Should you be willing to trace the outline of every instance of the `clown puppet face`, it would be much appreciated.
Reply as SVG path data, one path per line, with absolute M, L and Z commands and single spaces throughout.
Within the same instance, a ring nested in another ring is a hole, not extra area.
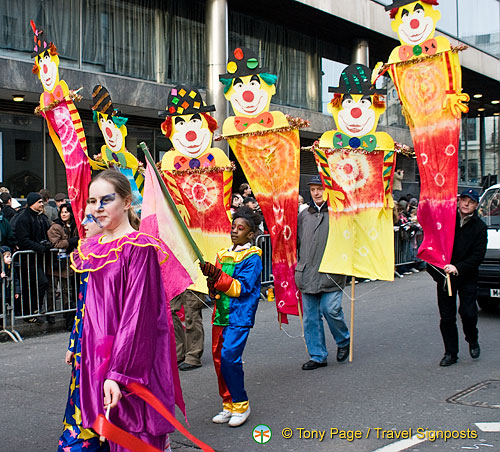
M 188 158 L 196 158 L 203 154 L 206 150 L 210 148 L 212 140 L 212 133 L 209 128 L 207 121 L 204 115 L 199 112 L 194 114 L 182 115 L 176 116 L 172 118 L 172 129 L 169 137 L 175 149 Z
M 378 96 L 357 94 L 343 94 L 339 101 L 328 104 L 328 110 L 333 116 L 338 129 L 349 136 L 356 137 L 360 137 L 369 133 L 373 133 L 376 129 L 380 115 L 385 111 L 385 104 L 378 100 Z
M 51 55 L 49 49 L 36 56 L 35 62 L 39 69 L 38 76 L 43 86 L 44 90 L 48 92 L 52 92 L 59 81 L 58 67 L 59 65 L 59 59 L 57 55 Z
M 398 35 L 401 43 L 414 46 L 420 44 L 434 36 L 435 29 L 437 21 L 441 18 L 441 13 L 431 5 L 422 1 L 417 1 L 398 8 L 398 10 L 391 24 L 392 28 Z
M 257 74 L 240 77 L 236 77 L 233 81 L 231 88 L 225 94 L 225 98 L 230 101 L 232 107 L 236 115 L 251 117 L 259 115 L 260 113 L 268 111 L 271 99 L 276 92 L 276 88 L 274 84 L 269 85 Z
M 116 153 L 125 150 L 125 138 L 127 134 L 127 130 L 125 125 L 118 127 L 113 121 L 111 115 L 103 114 L 98 112 L 98 120 L 97 122 L 100 129 L 104 138 L 106 145 L 111 151 Z

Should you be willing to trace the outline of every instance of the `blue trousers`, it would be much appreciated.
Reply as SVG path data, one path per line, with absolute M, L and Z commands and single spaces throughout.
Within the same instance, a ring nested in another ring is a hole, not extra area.
M 318 362 L 326 362 L 328 354 L 325 342 L 325 336 L 322 318 L 324 317 L 335 340 L 338 347 L 344 347 L 348 345 L 350 341 L 349 331 L 345 321 L 341 303 L 342 299 L 342 291 L 336 291 L 332 292 L 324 292 L 316 294 L 302 294 L 304 317 L 304 331 L 307 348 L 311 359 Z

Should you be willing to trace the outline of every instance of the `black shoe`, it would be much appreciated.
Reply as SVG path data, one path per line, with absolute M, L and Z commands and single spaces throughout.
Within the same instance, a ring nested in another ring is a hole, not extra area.
M 321 367 L 325 367 L 327 366 L 327 362 L 318 362 L 313 360 L 309 360 L 309 361 L 303 364 L 302 366 L 302 370 L 313 370 Z
M 480 347 L 477 341 L 476 343 L 470 343 L 469 346 L 470 356 L 474 359 L 478 359 L 480 355 Z
M 201 367 L 201 364 L 197 365 L 191 364 L 185 363 L 187 362 L 181 362 L 183 363 L 179 364 L 178 369 L 182 371 L 188 371 Z
M 47 315 L 46 318 L 47 322 L 52 325 L 54 325 L 56 323 L 56 319 L 54 315 Z
M 441 361 L 439 365 L 443 367 L 447 367 L 452 365 L 456 363 L 458 361 L 458 357 L 457 356 L 453 356 L 450 354 L 445 354 Z
M 342 347 L 338 347 L 337 353 L 337 357 L 336 358 L 338 362 L 343 362 L 348 358 L 349 354 L 350 345 L 349 344 L 346 346 Z

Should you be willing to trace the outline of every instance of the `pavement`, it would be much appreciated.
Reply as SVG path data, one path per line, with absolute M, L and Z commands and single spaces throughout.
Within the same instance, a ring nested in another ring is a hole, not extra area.
M 434 283 L 426 273 L 418 273 L 390 282 L 375 281 L 356 285 L 353 362 L 336 363 L 336 346 L 327 330 L 327 346 L 331 353 L 327 367 L 311 371 L 301 371 L 301 365 L 308 360 L 299 322 L 295 317 L 279 331 L 274 303 L 260 302 L 255 326 L 251 333 L 243 356 L 246 386 L 253 412 L 247 423 L 239 428 L 212 424 L 211 419 L 221 408 L 210 350 L 210 311 L 204 310 L 205 351 L 200 369 L 180 373 L 191 433 L 218 451 L 286 451 L 393 452 L 404 450 L 413 452 L 481 450 L 500 451 L 500 356 L 498 349 L 500 315 L 479 312 L 481 356 L 476 362 L 470 358 L 467 346 L 460 331 L 460 361 L 447 369 L 438 366 L 443 353 Z M 63 361 L 69 334 L 62 332 L 27 338 L 23 343 L 0 342 L 0 452 L 55 451 L 62 424 L 70 371 Z M 179 433 L 171 434 L 172 449 L 176 452 L 192 452 L 200 449 Z M 266 425 L 256 430 L 271 430 L 271 439 L 264 445 L 253 440 L 253 429 L 259 425 Z M 349 287 L 343 302 L 346 319 L 350 319 Z M 183 417 L 178 411 L 177 418 L 182 421 Z

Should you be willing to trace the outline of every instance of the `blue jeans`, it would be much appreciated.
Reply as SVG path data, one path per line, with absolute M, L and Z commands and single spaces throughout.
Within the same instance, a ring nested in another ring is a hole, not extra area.
M 318 362 L 326 362 L 328 354 L 325 342 L 325 336 L 322 318 L 325 318 L 338 347 L 344 347 L 348 345 L 350 341 L 350 337 L 348 328 L 345 322 L 341 303 L 343 291 L 336 291 L 332 292 L 325 292 L 317 294 L 302 294 L 304 321 L 304 331 L 306 344 L 311 360 Z

